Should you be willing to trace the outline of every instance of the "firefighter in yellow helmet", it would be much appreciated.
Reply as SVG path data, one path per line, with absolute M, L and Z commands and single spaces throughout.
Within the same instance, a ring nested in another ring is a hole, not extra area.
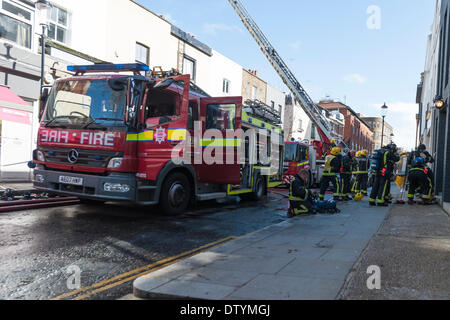
M 323 160 L 325 160 L 328 155 L 330 155 L 333 148 L 337 147 L 336 141 L 335 139 L 331 139 L 330 141 L 330 145 L 328 151 L 323 154 L 322 159 Z
M 320 185 L 320 194 L 319 196 L 321 200 L 324 200 L 325 194 L 329 186 L 330 182 L 332 183 L 333 187 L 333 195 L 335 200 L 339 200 L 341 187 L 340 188 L 340 183 L 338 175 L 340 172 L 342 159 L 341 158 L 341 149 L 338 147 L 334 147 L 331 151 L 330 155 L 326 156 L 325 161 L 325 166 L 323 174 Z

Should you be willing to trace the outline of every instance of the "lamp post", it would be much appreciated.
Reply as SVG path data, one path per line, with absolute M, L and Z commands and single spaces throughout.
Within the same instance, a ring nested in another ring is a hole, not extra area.
M 384 131 L 385 123 L 385 119 L 387 115 L 388 108 L 385 102 L 384 105 L 381 107 L 382 111 L 382 120 L 383 118 L 382 125 L 382 131 L 381 144 L 381 148 L 383 147 L 384 139 Z
M 44 85 L 45 60 L 45 34 L 47 26 L 47 24 L 41 21 L 40 25 L 42 26 L 41 45 L 41 73 L 40 92 L 40 96 L 42 93 L 42 89 Z M 35 7 L 40 13 L 41 11 L 41 15 L 45 15 L 46 11 L 52 7 L 49 1 L 45 0 L 37 0 L 35 3 Z

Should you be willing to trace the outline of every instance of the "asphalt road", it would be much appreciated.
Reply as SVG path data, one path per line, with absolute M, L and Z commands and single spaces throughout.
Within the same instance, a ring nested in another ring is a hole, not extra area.
M 132 282 L 137 275 L 149 270 L 182 258 L 198 249 L 207 248 L 286 220 L 287 200 L 278 194 L 271 194 L 267 199 L 258 203 L 244 201 L 239 203 L 235 198 L 224 204 L 218 204 L 214 201 L 202 204 L 184 215 L 176 217 L 166 217 L 159 213 L 158 208 L 141 208 L 118 204 L 111 204 L 92 206 L 82 205 L 0 214 L 0 299 L 12 300 L 33 299 L 45 300 L 50 299 L 117 299 L 132 292 Z M 79 278 L 81 291 L 67 286 L 67 282 L 76 283 L 74 273 L 78 269 L 81 273 Z

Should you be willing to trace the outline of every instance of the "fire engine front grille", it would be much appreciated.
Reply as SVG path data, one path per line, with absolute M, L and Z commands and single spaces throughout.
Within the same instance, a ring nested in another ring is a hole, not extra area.
M 90 150 L 76 149 L 78 152 L 78 160 L 74 163 L 69 162 L 69 153 L 75 149 L 65 148 L 39 148 L 45 155 L 46 162 L 51 163 L 61 164 L 82 166 L 100 168 L 106 168 L 109 162 L 113 158 L 118 157 L 122 157 L 124 153 L 112 151 Z

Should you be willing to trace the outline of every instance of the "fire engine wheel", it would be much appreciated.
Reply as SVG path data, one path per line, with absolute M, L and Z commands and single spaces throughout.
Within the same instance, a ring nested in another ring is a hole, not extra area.
M 252 193 L 252 196 L 253 200 L 257 201 L 261 200 L 264 196 L 265 191 L 265 187 L 264 183 L 265 179 L 263 177 L 259 176 L 257 179 L 257 181 L 255 187 L 255 192 Z
M 188 178 L 184 174 L 180 173 L 174 173 L 167 178 L 164 183 L 162 188 L 161 199 L 161 206 L 164 212 L 168 215 L 177 215 L 182 213 L 186 210 L 189 205 L 191 198 L 191 187 Z

